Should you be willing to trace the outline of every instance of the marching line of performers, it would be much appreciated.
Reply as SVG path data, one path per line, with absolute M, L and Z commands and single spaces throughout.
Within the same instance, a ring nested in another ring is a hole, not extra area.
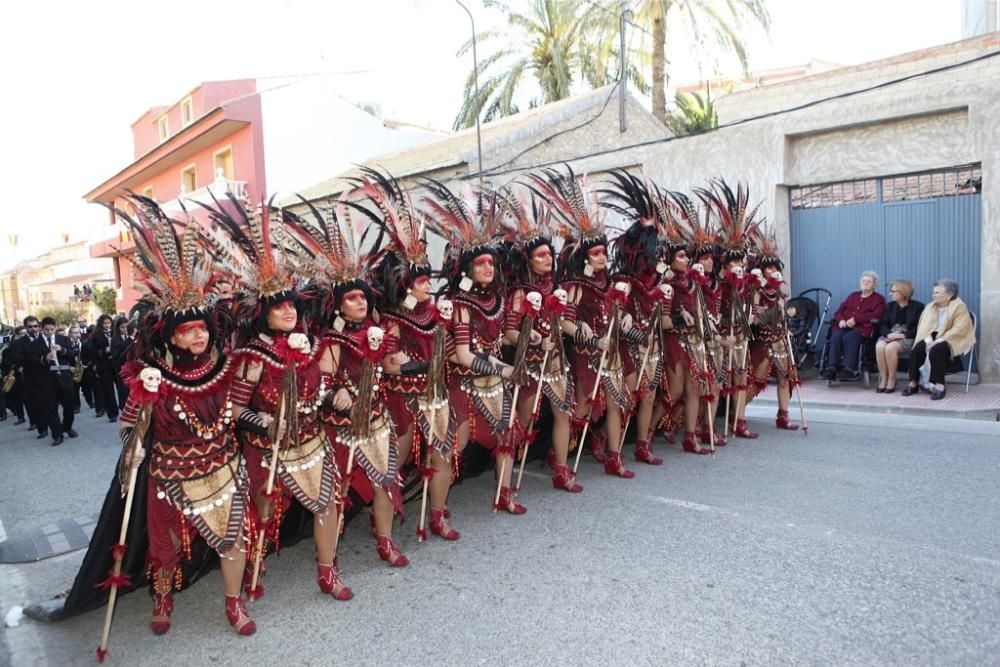
M 777 429 L 797 429 L 787 410 L 797 380 L 786 334 L 780 259 L 773 238 L 757 218 L 746 188 L 716 180 L 688 197 L 621 170 L 592 185 L 566 167 L 525 175 L 500 191 L 456 193 L 440 182 L 426 180 L 419 197 L 379 171 L 365 169 L 335 206 L 325 209 L 306 202 L 304 214 L 230 198 L 204 206 L 206 218 L 171 219 L 150 199 L 131 194 L 131 213 L 118 212 L 136 237 L 136 269 L 149 294 L 142 301 L 138 336 L 124 373 L 132 389 L 120 421 L 123 446 L 117 483 L 130 503 L 138 480 L 146 480 L 145 506 L 130 510 L 144 516 L 148 532 L 147 573 L 153 593 L 152 631 L 162 635 L 171 627 L 173 592 L 185 584 L 181 564 L 199 539 L 220 556 L 227 619 L 241 636 L 256 631 L 245 601 L 263 596 L 264 554 L 278 547 L 279 527 L 292 502 L 313 515 L 317 587 L 339 601 L 353 596 L 340 577 L 336 555 L 349 494 L 371 504 L 371 528 L 379 557 L 393 567 L 409 562 L 393 538 L 394 517 L 402 512 L 401 479 L 414 469 L 421 479 L 419 534 L 459 540 L 447 499 L 470 441 L 492 452 L 495 463 L 494 511 L 525 514 L 517 496 L 526 450 L 535 439 L 541 410 L 551 412 L 549 464 L 554 488 L 579 494 L 578 464 L 585 445 L 609 476 L 633 478 L 622 450 L 630 424 L 636 426 L 634 461 L 656 466 L 655 434 L 693 454 L 712 454 L 730 438 L 758 438 L 745 421 L 745 406 L 775 377 L 778 393 Z M 133 584 L 122 571 L 127 526 L 123 526 L 111 573 L 101 586 L 113 591 Z M 442 266 L 431 267 L 426 232 L 440 236 L 446 243 Z M 609 239 L 608 216 L 624 221 L 625 230 Z M 435 300 L 432 280 L 444 282 Z M 110 604 L 100 656 L 110 625 Z

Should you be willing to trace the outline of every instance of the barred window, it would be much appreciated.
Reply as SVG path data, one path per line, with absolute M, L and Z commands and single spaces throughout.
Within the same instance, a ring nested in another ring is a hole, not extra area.
M 875 203 L 877 198 L 877 180 L 873 179 L 863 180 L 795 188 L 791 189 L 791 205 L 793 209 L 805 209 L 842 206 Z
M 894 202 L 973 194 L 981 192 L 982 186 L 982 167 L 966 167 L 956 169 L 886 178 L 882 179 L 882 194 L 884 202 Z

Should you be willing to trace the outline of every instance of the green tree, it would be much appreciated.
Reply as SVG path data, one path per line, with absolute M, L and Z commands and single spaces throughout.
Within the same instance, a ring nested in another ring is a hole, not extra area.
M 68 326 L 77 321 L 80 314 L 67 306 L 45 306 L 35 310 L 31 313 L 40 321 L 47 317 L 52 317 L 58 325 Z
M 766 0 L 639 0 L 638 5 L 630 1 L 633 13 L 632 24 L 641 29 L 644 39 L 644 46 L 639 48 L 644 53 L 648 52 L 651 71 L 649 82 L 652 90 L 652 114 L 667 123 L 666 92 L 670 82 L 670 74 L 666 57 L 666 48 L 671 35 L 682 33 L 690 35 L 696 47 L 694 57 L 714 57 L 726 53 L 735 54 L 745 73 L 748 67 L 747 46 L 740 32 L 751 24 L 758 24 L 766 30 L 770 29 L 770 16 L 766 8 Z M 618 43 L 618 21 L 613 15 L 619 4 L 602 0 L 593 0 L 605 9 L 601 31 L 601 41 Z
M 700 93 L 678 93 L 675 97 L 676 111 L 667 117 L 667 126 L 675 136 L 681 136 L 700 133 L 718 127 L 718 119 L 711 99 L 710 90 L 706 90 L 704 98 Z
M 603 12 L 608 11 L 585 0 L 528 0 L 518 3 L 523 12 L 500 0 L 484 0 L 484 6 L 502 13 L 506 18 L 506 29 L 476 33 L 477 47 L 499 45 L 478 63 L 479 95 L 475 93 L 476 71 L 471 71 L 465 82 L 462 106 L 454 122 L 455 130 L 473 126 L 478 115 L 487 121 L 517 113 L 525 102 L 531 108 L 569 97 L 576 84 L 598 87 L 616 81 L 618 74 L 618 46 L 593 37 L 601 24 L 593 11 L 595 7 Z M 640 68 L 630 63 L 625 72 L 640 90 L 648 90 Z M 467 56 L 473 46 L 471 38 L 458 51 L 458 57 Z
M 116 290 L 110 287 L 105 287 L 95 286 L 92 298 L 95 304 L 101 313 L 114 315 L 117 311 L 116 300 Z

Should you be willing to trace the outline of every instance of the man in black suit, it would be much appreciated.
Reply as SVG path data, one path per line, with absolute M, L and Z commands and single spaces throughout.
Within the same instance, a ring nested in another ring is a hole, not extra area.
M 115 372 L 111 347 L 113 337 L 111 316 L 101 315 L 98 320 L 97 327 L 88 342 L 90 357 L 93 361 L 100 388 L 102 405 L 108 417 L 108 422 L 117 422 L 119 409 L 116 397 Z
M 46 371 L 45 385 L 46 389 L 41 400 L 41 406 L 51 433 L 53 447 L 63 443 L 64 434 L 72 438 L 77 437 L 77 432 L 72 428 L 75 414 L 74 387 L 72 372 L 78 353 L 74 350 L 68 337 L 56 334 L 56 323 L 52 318 L 47 317 L 42 320 L 42 330 L 41 343 L 35 343 L 31 350 L 41 349 L 42 353 L 38 362 Z M 60 420 L 59 408 L 61 406 L 63 414 Z
M 75 359 L 79 359 L 81 364 L 84 363 L 83 352 L 82 330 L 79 326 L 74 325 L 69 328 L 69 339 L 70 349 L 75 353 Z M 75 408 L 74 412 L 79 415 L 81 407 L 81 392 L 87 401 L 88 405 L 92 406 L 92 400 L 89 388 L 85 386 L 83 377 L 81 376 L 79 382 L 74 382 L 74 390 L 73 397 Z
M 40 412 L 40 406 L 47 383 L 47 369 L 42 366 L 39 360 L 47 351 L 42 341 L 39 322 L 36 317 L 29 315 L 23 321 L 26 333 L 12 348 L 14 352 L 14 364 L 20 369 L 23 386 L 22 396 L 31 429 L 37 429 L 39 440 L 48 436 L 48 424 L 44 412 Z

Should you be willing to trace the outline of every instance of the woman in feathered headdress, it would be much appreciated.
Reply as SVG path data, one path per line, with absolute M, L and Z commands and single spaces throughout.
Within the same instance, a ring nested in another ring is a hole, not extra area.
M 425 235 L 426 222 L 422 213 L 416 210 L 409 193 L 396 181 L 374 170 L 365 169 L 354 194 L 365 197 L 363 211 L 388 239 L 386 245 L 369 259 L 368 267 L 372 283 L 378 293 L 380 321 L 388 336 L 398 342 L 398 351 L 386 358 L 383 385 L 386 391 L 386 403 L 398 438 L 400 466 L 413 454 L 416 466 L 428 480 L 431 532 L 448 540 L 458 540 L 461 534 L 449 526 L 447 519 L 447 499 L 452 480 L 452 463 L 456 427 L 448 402 L 446 364 L 451 342 L 446 323 L 431 298 L 431 268 Z M 422 524 L 418 528 L 420 538 L 425 537 Z M 421 442 L 426 449 L 425 455 L 420 452 Z
M 448 281 L 447 293 L 453 303 L 454 368 L 449 384 L 449 398 L 457 425 L 457 452 L 461 454 L 470 439 L 493 451 L 500 487 L 498 508 L 514 514 L 525 514 L 525 508 L 515 502 L 510 487 L 515 442 L 508 423 L 512 408 L 512 393 L 504 381 L 512 378 L 513 368 L 500 360 L 505 302 L 502 281 L 496 267 L 497 256 L 494 244 L 499 232 L 499 203 L 495 193 L 474 193 L 468 190 L 457 196 L 438 181 L 426 181 L 430 196 L 424 199 L 429 229 L 447 242 L 441 275 Z
M 757 284 L 753 294 L 753 308 L 751 322 L 755 338 L 750 345 L 750 355 L 754 375 L 747 399 L 751 400 L 758 394 L 766 389 L 769 377 L 776 377 L 778 384 L 777 389 L 778 409 L 775 421 L 776 429 L 797 430 L 799 425 L 791 421 L 788 411 L 793 383 L 796 379 L 793 367 L 795 362 L 787 343 L 784 303 L 787 297 L 782 272 L 784 268 L 773 230 L 763 229 L 763 223 L 753 236 L 754 246 L 754 272 L 757 276 Z
M 749 208 L 749 194 L 747 186 L 741 182 L 734 192 L 722 178 L 711 181 L 710 188 L 697 190 L 698 195 L 712 211 L 720 226 L 721 293 L 720 314 L 720 333 L 726 338 L 731 350 L 724 355 L 723 361 L 726 371 L 724 394 L 729 402 L 736 401 L 733 409 L 733 436 L 741 438 L 757 439 L 758 435 L 748 428 L 745 418 L 750 361 L 748 351 L 749 341 L 752 335 L 749 324 L 748 299 L 750 295 L 752 277 L 746 273 L 747 250 L 758 224 L 755 218 L 759 205 Z
M 665 342 L 669 395 L 672 402 L 668 405 L 667 430 L 669 434 L 683 425 L 685 432 L 683 448 L 686 453 L 709 454 L 711 450 L 702 448 L 697 442 L 696 429 L 701 404 L 712 399 L 711 376 L 704 341 L 709 330 L 700 289 L 707 281 L 702 264 L 700 272 L 691 262 L 689 246 L 694 227 L 698 225 L 698 211 L 693 202 L 683 193 L 658 191 L 658 198 L 667 216 L 663 232 L 666 238 L 666 260 L 673 275 L 670 284 L 673 290 L 670 327 L 665 331 Z
M 334 565 L 342 507 L 338 486 L 340 475 L 333 448 L 320 423 L 320 410 L 330 398 L 337 402 L 331 377 L 320 368 L 321 345 L 314 344 L 304 331 L 300 313 L 302 306 L 292 269 L 293 256 L 288 253 L 299 248 L 284 227 L 281 212 L 266 204 L 257 209 L 232 197 L 207 208 L 216 228 L 210 251 L 223 261 L 223 268 L 241 287 L 233 307 L 234 315 L 247 340 L 233 355 L 238 364 L 233 386 L 233 404 L 256 411 L 267 427 L 264 433 L 248 433 L 243 440 L 251 486 L 262 525 L 244 577 L 245 588 L 253 598 L 263 594 L 259 579 L 268 537 L 276 543 L 284 510 L 293 499 L 314 516 L 313 529 L 317 555 L 317 582 L 320 589 L 339 600 L 349 600 L 353 594 L 340 580 Z
M 628 385 L 635 397 L 637 435 L 635 449 L 635 460 L 653 465 L 661 465 L 663 460 L 653 454 L 652 445 L 654 411 L 660 396 L 664 373 L 663 344 L 663 326 L 670 313 L 672 292 L 663 282 L 669 266 L 660 258 L 659 229 L 664 224 L 662 211 L 654 192 L 643 179 L 623 171 L 610 173 L 613 183 L 604 191 L 609 197 L 604 206 L 618 213 L 631 225 L 612 242 L 614 259 L 611 267 L 616 279 L 626 281 L 630 286 L 628 312 L 632 319 L 632 328 L 622 335 L 622 356 Z
M 134 497 L 144 501 L 145 523 L 132 524 L 131 545 L 141 546 L 147 536 L 146 571 L 153 593 L 153 614 L 150 626 L 155 634 L 165 634 L 172 624 L 173 592 L 185 584 L 184 575 L 204 566 L 205 545 L 220 555 L 227 619 L 240 635 L 252 635 L 256 628 L 239 590 L 252 525 L 247 475 L 235 429 L 263 430 L 258 416 L 233 404 L 231 360 L 220 352 L 213 313 L 205 298 L 213 272 L 200 247 L 200 226 L 192 219 L 183 222 L 170 219 L 153 200 L 135 195 L 128 197 L 136 215 L 115 211 L 129 226 L 136 242 L 136 268 L 140 281 L 147 289 L 139 335 L 123 374 L 131 386 L 130 397 L 122 413 L 120 434 L 124 448 L 119 464 L 118 482 L 124 497 L 133 467 L 146 458 L 136 482 L 146 488 Z M 121 544 L 113 548 L 114 559 L 132 564 L 142 563 Z M 102 586 L 129 587 L 128 578 L 110 577 Z M 87 554 L 83 567 L 94 569 L 104 556 Z M 89 549 L 104 552 L 108 545 L 96 537 Z M 72 593 L 66 605 L 69 609 L 80 603 L 79 596 Z M 94 536 L 107 536 L 110 532 L 99 526 Z M 111 493 L 101 516 L 109 512 Z M 151 442 L 148 457 L 142 443 Z
M 507 341 L 514 346 L 525 343 L 521 341 L 529 315 L 531 319 L 530 332 L 523 357 L 529 381 L 522 389 L 517 406 L 519 424 L 528 445 L 534 438 L 532 427 L 539 415 L 542 394 L 548 402 L 553 415 L 552 442 L 549 463 L 553 471 L 553 487 L 575 493 L 582 491 L 582 486 L 575 483 L 566 464 L 571 430 L 570 420 L 575 411 L 573 387 L 563 346 L 560 322 L 566 307 L 566 293 L 555 284 L 555 254 L 549 222 L 550 214 L 541 199 L 527 191 L 505 189 L 501 194 L 503 210 L 504 238 L 508 251 L 505 263 L 511 273 L 510 298 L 504 329 Z
M 593 433 L 590 442 L 595 459 L 604 464 L 605 473 L 631 479 L 635 474 L 625 467 L 621 452 L 621 434 L 624 412 L 632 406 L 625 380 L 617 337 L 624 325 L 627 284 L 614 285 L 609 276 L 607 250 L 608 242 L 604 220 L 606 213 L 600 206 L 597 192 L 593 192 L 567 167 L 567 173 L 551 169 L 529 177 L 532 189 L 545 200 L 566 242 L 561 254 L 562 287 L 568 294 L 567 310 L 562 321 L 563 332 L 574 340 L 570 357 L 576 386 L 576 415 L 573 421 L 574 431 L 582 433 L 588 423 L 605 414 L 604 428 Z

